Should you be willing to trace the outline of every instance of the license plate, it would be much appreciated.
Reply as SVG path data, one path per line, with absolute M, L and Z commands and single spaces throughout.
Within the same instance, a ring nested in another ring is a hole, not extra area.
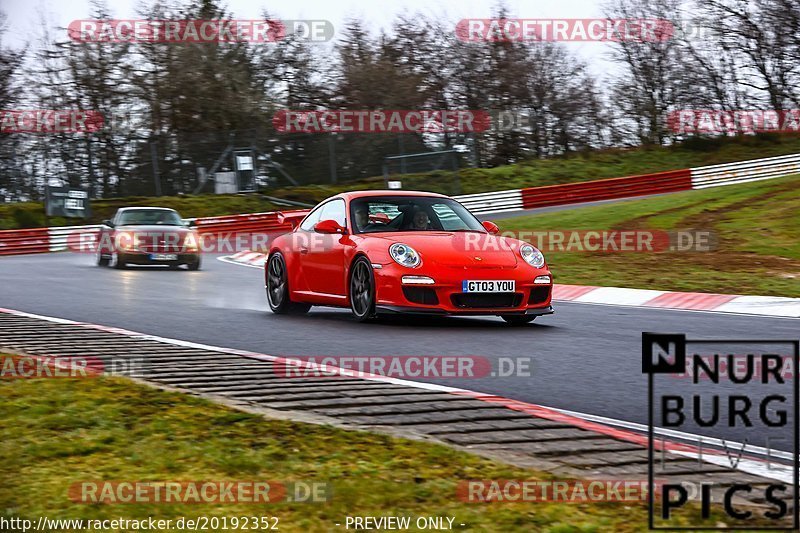
M 177 260 L 177 255 L 175 254 L 150 254 L 150 258 L 151 260 L 160 261 L 173 261 Z
M 515 292 L 515 280 L 464 280 L 462 283 L 462 293 L 473 293 L 477 292 L 482 293 L 500 293 Z

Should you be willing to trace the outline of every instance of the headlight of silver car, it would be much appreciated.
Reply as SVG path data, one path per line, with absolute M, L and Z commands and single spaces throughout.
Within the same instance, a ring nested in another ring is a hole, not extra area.
M 421 262 L 419 254 L 411 247 L 405 244 L 399 243 L 395 243 L 389 247 L 389 252 L 394 261 L 403 266 L 409 267 L 413 268 L 419 266 Z
M 527 263 L 536 268 L 540 268 L 544 265 L 545 261 L 543 254 L 537 249 L 531 245 L 527 244 L 520 247 L 520 255 Z

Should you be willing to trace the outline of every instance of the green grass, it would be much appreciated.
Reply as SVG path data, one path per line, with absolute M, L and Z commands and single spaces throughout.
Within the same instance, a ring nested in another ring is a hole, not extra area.
M 547 477 L 530 470 L 507 466 L 439 445 L 360 432 L 350 432 L 328 427 L 266 419 L 223 407 L 192 396 L 153 389 L 116 378 L 76 380 L 64 379 L 0 381 L 0 452 L 5 459 L 0 464 L 0 516 L 35 519 L 42 514 L 50 518 L 166 518 L 206 516 L 278 516 L 282 531 L 330 531 L 347 516 L 416 515 L 453 516 L 470 531 L 539 531 L 546 532 L 645 531 L 647 513 L 645 504 L 465 503 L 456 498 L 455 487 L 460 479 L 541 479 Z M 253 480 L 331 482 L 331 499 L 324 503 L 224 504 L 79 504 L 67 499 L 67 489 L 72 483 L 87 481 Z
M 639 147 L 627 149 L 611 149 L 569 154 L 561 157 L 524 160 L 517 164 L 485 169 L 464 168 L 459 173 L 459 184 L 452 177 L 452 173 L 440 172 L 402 176 L 403 188 L 424 190 L 449 194 L 466 194 L 618 177 L 709 165 L 797 153 L 800 153 L 800 135 L 788 134 L 765 134 L 761 135 L 714 139 L 695 138 L 683 143 L 667 147 Z M 334 185 L 313 185 L 275 190 L 269 193 L 274 196 L 301 201 L 317 202 L 343 191 L 376 188 L 384 188 L 383 177 L 376 177 Z
M 716 234 L 718 246 L 711 252 L 616 253 L 545 250 L 545 254 L 557 283 L 636 287 L 654 289 L 800 297 L 800 179 L 800 175 L 779 179 L 679 193 L 658 197 L 502 220 L 498 222 L 503 231 L 548 230 L 600 230 L 613 229 L 706 230 Z
M 516 164 L 487 169 L 462 168 L 457 182 L 449 172 L 434 172 L 402 176 L 403 188 L 410 190 L 417 189 L 453 195 L 520 188 L 625 176 L 768 157 L 796 153 L 800 153 L 800 135 L 786 134 L 760 134 L 762 135 L 715 139 L 696 138 L 670 147 L 640 147 L 628 149 L 612 149 L 571 154 L 547 159 L 529 159 Z M 92 201 L 93 215 L 90 221 L 53 218 L 48 223 L 53 226 L 98 222 L 111 216 L 117 207 L 129 205 L 151 205 L 175 208 L 186 218 L 272 210 L 276 208 L 256 195 L 188 195 L 176 197 L 142 198 L 123 198 Z M 267 195 L 308 203 L 315 203 L 343 191 L 385 188 L 382 176 L 332 185 L 306 185 L 265 191 Z M 42 203 L 0 204 L 0 229 L 40 227 L 45 225 Z

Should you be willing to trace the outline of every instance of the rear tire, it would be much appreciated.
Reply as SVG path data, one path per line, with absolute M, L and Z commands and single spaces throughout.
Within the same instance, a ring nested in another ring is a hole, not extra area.
M 267 279 L 266 288 L 268 303 L 272 312 L 276 314 L 302 314 L 308 312 L 311 306 L 308 304 L 291 301 L 290 297 L 288 277 L 287 269 L 285 261 L 281 253 L 277 252 L 270 256 L 266 264 L 266 275 Z
M 355 262 L 351 268 L 349 288 L 349 296 L 352 312 L 357 321 L 362 322 L 367 322 L 375 317 L 375 285 L 374 274 L 371 263 L 364 257 L 359 257 Z
M 507 323 L 512 326 L 521 326 L 533 322 L 536 318 L 536 316 L 524 315 L 501 315 L 501 318 Z

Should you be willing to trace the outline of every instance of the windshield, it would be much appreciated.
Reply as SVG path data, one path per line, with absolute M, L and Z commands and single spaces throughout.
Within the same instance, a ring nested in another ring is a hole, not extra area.
M 360 198 L 350 201 L 352 225 L 356 233 L 365 233 L 411 231 L 467 231 L 486 232 L 482 225 L 469 211 L 456 201 L 446 198 L 418 196 L 385 196 Z
M 136 209 L 123 211 L 119 216 L 117 221 L 117 225 L 159 225 L 180 226 L 184 225 L 183 221 L 176 211 L 160 209 Z

